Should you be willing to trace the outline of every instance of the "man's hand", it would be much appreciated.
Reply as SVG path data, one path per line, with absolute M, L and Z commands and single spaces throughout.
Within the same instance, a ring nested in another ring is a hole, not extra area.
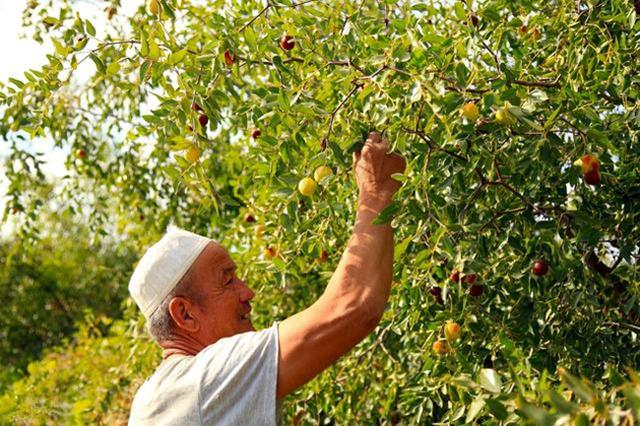
M 390 176 L 396 173 L 402 173 L 405 168 L 405 160 L 397 154 L 388 153 L 388 142 L 377 132 L 371 132 L 363 148 L 360 152 L 353 152 L 353 167 L 356 179 L 360 192 L 360 197 L 372 197 L 386 201 L 390 201 L 392 197 L 402 184 Z

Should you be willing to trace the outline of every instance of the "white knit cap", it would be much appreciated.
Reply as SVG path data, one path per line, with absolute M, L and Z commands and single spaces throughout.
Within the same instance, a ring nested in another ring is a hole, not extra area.
M 162 239 L 149 248 L 139 262 L 130 280 L 128 288 L 132 298 L 148 320 L 163 300 L 175 287 L 204 249 L 213 240 L 171 225 Z

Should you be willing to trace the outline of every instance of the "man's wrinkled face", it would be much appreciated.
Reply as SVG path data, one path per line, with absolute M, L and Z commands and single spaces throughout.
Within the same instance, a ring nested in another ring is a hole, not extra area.
M 193 272 L 194 283 L 197 288 L 196 294 L 200 296 L 195 305 L 194 310 L 200 324 L 200 334 L 207 344 L 211 344 L 219 339 L 254 330 L 249 314 L 251 310 L 250 301 L 254 296 L 253 291 L 236 275 L 236 266 L 224 248 L 218 244 L 210 243 L 203 251 L 194 265 Z

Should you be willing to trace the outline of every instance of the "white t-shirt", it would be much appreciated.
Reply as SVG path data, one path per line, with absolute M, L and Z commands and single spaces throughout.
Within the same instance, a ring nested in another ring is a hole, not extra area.
M 151 377 L 140 387 L 133 401 L 128 425 L 270 425 L 281 424 L 280 404 L 276 400 L 278 361 L 278 333 L 277 322 L 272 327 L 258 332 L 249 332 L 222 339 L 204 349 L 194 356 L 174 355 L 163 361 Z

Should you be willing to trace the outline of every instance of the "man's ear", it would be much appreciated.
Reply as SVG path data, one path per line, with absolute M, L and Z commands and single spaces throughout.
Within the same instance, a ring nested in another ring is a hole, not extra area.
M 199 322 L 195 316 L 192 302 L 184 297 L 178 296 L 172 298 L 169 304 L 169 313 L 179 329 L 185 331 L 194 333 L 198 331 L 200 326 Z

